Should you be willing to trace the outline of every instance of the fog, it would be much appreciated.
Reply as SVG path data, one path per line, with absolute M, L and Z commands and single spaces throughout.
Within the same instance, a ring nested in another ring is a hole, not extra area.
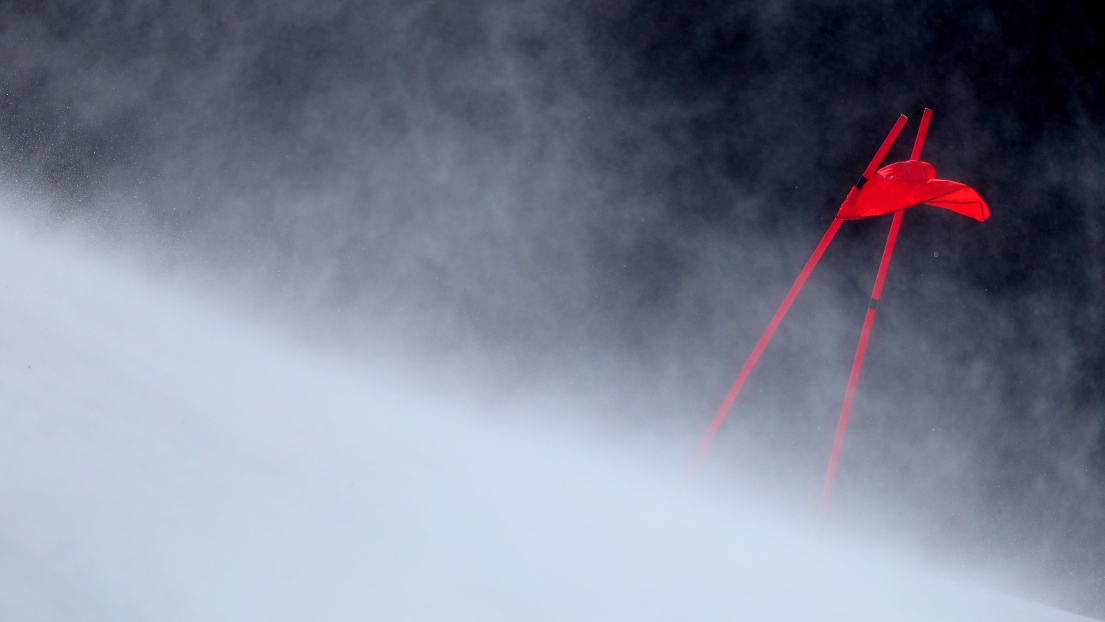
M 618 489 L 566 504 L 566 521 L 591 534 L 630 507 L 696 507 L 664 521 L 739 523 L 801 556 L 822 542 L 803 522 L 815 505 L 888 218 L 845 224 L 734 406 L 698 476 L 684 478 L 684 466 L 735 374 L 848 189 L 899 112 L 914 119 L 887 160 L 904 159 L 923 106 L 936 109 L 925 150 L 940 175 L 977 187 L 995 215 L 981 224 L 921 206 L 906 213 L 856 400 L 828 522 L 830 548 L 896 551 L 891 562 L 855 561 L 855 568 L 949 568 L 1009 592 L 1099 617 L 1105 613 L 1105 373 L 1102 132 L 1098 30 L 1073 6 L 1046 11 L 985 3 L 689 2 L 603 1 L 583 8 L 558 0 L 437 2 L 102 1 L 5 5 L 0 16 L 0 188 L 11 247 L 30 289 L 11 292 L 9 333 L 30 360 L 2 382 L 31 406 L 119 423 L 118 434 L 148 435 L 150 474 L 88 423 L 67 437 L 75 449 L 31 452 L 42 470 L 70 455 L 106 456 L 102 467 L 207 525 L 229 507 L 259 557 L 273 540 L 256 528 L 289 504 L 298 509 L 272 533 L 337 523 L 340 483 L 357 479 L 410 490 L 431 515 L 485 511 L 441 491 L 490 485 L 487 511 L 455 526 L 432 522 L 447 544 L 522 507 L 537 533 L 560 529 L 527 513 L 552 503 L 541 488 L 491 478 L 516 458 L 558 490 L 593 472 Z M 85 562 L 88 599 L 115 598 L 109 572 L 79 546 L 108 542 L 111 529 L 154 533 L 168 547 L 209 551 L 156 515 L 87 520 L 75 499 L 92 484 L 64 477 L 40 490 L 57 508 L 15 517 L 0 533 L 22 557 L 10 567 L 13 581 L 37 567 L 61 585 Z M 392 445 L 365 448 L 386 420 L 399 446 L 454 433 L 463 439 L 425 453 L 489 456 L 435 483 L 429 475 L 367 472 L 391 461 Z M 194 568 L 224 567 L 226 602 L 249 602 L 244 582 L 264 564 L 244 553 L 238 563 L 194 560 Z M 665 525 L 641 526 L 649 557 L 707 541 Z M 304 541 L 297 555 L 339 568 L 353 553 L 322 539 Z M 99 524 L 105 531 L 70 538 L 81 562 L 26 547 Z M 376 498 L 362 488 L 353 503 L 394 507 L 387 520 L 414 521 L 401 494 Z M 573 568 L 582 548 L 533 554 L 537 567 Z M 133 563 L 176 566 L 172 555 L 135 543 Z M 106 305 L 83 315 L 61 294 L 81 291 Z M 184 574 L 147 579 L 159 589 L 188 591 Z M 418 580 L 455 588 L 450 570 Z M 683 585 L 677 574 L 656 574 L 649 585 Z M 270 491 L 236 510 L 242 490 Z M 171 418 L 195 422 L 170 434 Z
M 0 238 L 3 398 L 0 570 L 0 615 L 7 619 L 62 620 L 361 620 L 840 619 L 1063 621 L 1084 619 L 986 589 L 993 576 L 968 577 L 962 568 L 927 566 L 910 548 L 819 525 L 738 479 L 708 472 L 692 479 L 680 469 L 679 443 L 612 441 L 581 423 L 585 404 L 537 394 L 492 405 L 402 374 L 385 360 L 369 366 L 319 355 L 192 293 L 153 282 L 151 274 L 121 259 L 93 255 L 75 239 L 42 238 L 24 223 L 7 219 Z M 540 423 L 503 419 L 503 408 L 541 414 Z

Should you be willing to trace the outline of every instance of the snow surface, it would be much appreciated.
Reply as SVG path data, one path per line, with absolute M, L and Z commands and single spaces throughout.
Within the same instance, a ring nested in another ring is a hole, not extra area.
M 793 620 L 1074 621 L 1082 618 L 928 573 L 909 561 L 849 543 L 807 523 L 695 484 L 681 472 L 658 467 L 630 451 L 614 451 L 570 426 L 510 423 L 454 396 L 434 395 L 405 375 L 321 358 L 121 265 L 0 221 L 0 615 L 2 620 L 475 620 Z

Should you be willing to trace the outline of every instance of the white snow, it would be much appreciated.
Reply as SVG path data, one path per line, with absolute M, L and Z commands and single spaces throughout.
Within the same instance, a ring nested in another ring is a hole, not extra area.
M 570 426 L 505 423 L 456 396 L 431 394 L 426 385 L 393 371 L 326 360 L 123 266 L 56 239 L 17 233 L 18 222 L 0 220 L 0 620 L 248 620 L 512 621 L 563 620 L 789 620 L 1076 621 L 1079 617 L 933 575 L 904 559 L 855 545 L 807 523 L 691 481 L 679 471 L 658 468 L 633 451 L 614 451 Z

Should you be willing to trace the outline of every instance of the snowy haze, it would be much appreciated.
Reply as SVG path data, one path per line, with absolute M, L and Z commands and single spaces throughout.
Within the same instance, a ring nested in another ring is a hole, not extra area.
M 975 586 L 981 580 L 926 568 L 904 546 L 857 540 L 738 483 L 739 475 L 706 472 L 692 479 L 683 472 L 686 447 L 680 442 L 611 442 L 610 434 L 580 424 L 587 399 L 518 398 L 435 388 L 412 361 L 379 357 L 365 364 L 310 352 L 183 285 L 166 286 L 121 258 L 99 255 L 78 237 L 46 235 L 7 217 L 0 227 L 0 406 L 0 618 L 30 620 L 872 620 L 1071 621 L 1083 619 Z M 531 419 L 499 417 L 507 410 L 541 414 Z

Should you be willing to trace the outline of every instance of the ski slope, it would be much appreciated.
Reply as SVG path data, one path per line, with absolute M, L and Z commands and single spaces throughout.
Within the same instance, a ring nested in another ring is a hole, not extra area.
M 112 260 L 99 258 L 57 238 L 35 237 L 7 218 L 0 225 L 0 620 L 227 620 L 534 621 L 547 620 L 884 620 L 1073 622 L 1082 618 L 932 574 L 887 552 L 864 548 L 740 498 L 721 498 L 674 470 L 648 463 L 641 454 L 609 448 L 571 426 L 511 423 L 458 396 L 436 395 L 383 361 L 378 369 L 320 358 Z

